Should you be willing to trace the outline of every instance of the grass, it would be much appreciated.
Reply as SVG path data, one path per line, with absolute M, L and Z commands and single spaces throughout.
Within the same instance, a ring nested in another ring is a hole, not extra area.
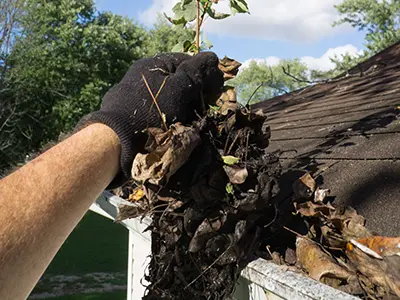
M 96 272 L 104 272 L 108 273 L 117 272 L 126 272 L 127 268 L 128 248 L 128 231 L 120 225 L 115 224 L 110 220 L 89 211 L 72 233 L 62 247 L 46 271 L 47 274 L 73 275 Z
M 120 291 L 111 293 L 95 294 L 78 295 L 64 296 L 51 298 L 47 298 L 46 300 L 125 300 L 126 298 L 126 291 Z
M 89 211 L 74 230 L 62 247 L 44 274 L 45 277 L 50 278 L 55 275 L 74 275 L 78 276 L 83 274 L 99 272 L 104 273 L 121 273 L 126 274 L 127 270 L 128 248 L 128 231 L 123 226 L 115 224 L 110 220 Z M 99 294 L 83 294 L 49 298 L 46 300 L 100 300 L 111 299 L 119 300 L 126 299 L 126 291 L 118 291 L 114 292 Z M 51 291 L 52 286 L 45 281 L 40 284 L 34 292 L 39 293 Z M 120 282 L 109 282 L 112 284 L 126 285 L 126 275 L 125 278 L 119 279 Z

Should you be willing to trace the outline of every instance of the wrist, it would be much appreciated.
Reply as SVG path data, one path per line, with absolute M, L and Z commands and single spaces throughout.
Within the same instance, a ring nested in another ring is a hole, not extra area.
M 119 172 L 107 188 L 108 189 L 112 189 L 120 186 L 127 182 L 131 176 L 131 169 L 133 160 L 135 156 L 140 150 L 140 145 L 142 144 L 140 136 L 135 128 L 135 124 L 132 119 L 126 114 L 119 112 L 104 111 L 100 110 L 92 113 L 84 117 L 77 126 L 78 130 L 83 127 L 93 126 L 93 125 L 98 124 L 107 127 L 109 131 L 113 132 L 113 136 L 117 137 L 120 150 L 119 153 Z

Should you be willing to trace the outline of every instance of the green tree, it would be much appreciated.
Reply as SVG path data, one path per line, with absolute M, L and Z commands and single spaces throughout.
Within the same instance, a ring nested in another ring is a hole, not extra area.
M 333 25 L 348 24 L 361 31 L 365 31 L 366 35 L 365 39 L 367 48 L 370 55 L 378 52 L 386 48 L 396 42 L 400 40 L 400 1 L 396 0 L 344 0 L 343 2 L 335 6 L 342 18 Z
M 11 50 L 14 40 L 14 36 L 19 25 L 19 21 L 22 11 L 24 0 L 2 0 L 0 3 L 0 72 L 1 80 L 7 68 L 7 58 L 10 50 Z
M 338 75 L 348 70 L 364 60 L 400 40 L 400 1 L 396 0 L 346 0 L 335 6 L 341 16 L 340 20 L 334 23 L 334 27 L 346 23 L 359 30 L 366 33 L 365 40 L 365 45 L 367 49 L 361 54 L 355 57 L 346 54 L 341 57 L 335 57 L 331 59 L 336 65 L 335 71 L 330 74 Z
M 302 63 L 297 59 L 291 60 L 281 60 L 276 66 L 268 66 L 266 63 L 262 62 L 251 61 L 248 67 L 244 68 L 234 80 L 230 83 L 235 86 L 238 94 L 239 101 L 245 104 L 251 98 L 250 105 L 286 93 L 293 91 L 308 85 L 308 70 L 306 65 Z M 293 77 L 285 74 L 284 70 L 289 74 Z
M 146 53 L 147 34 L 145 30 L 130 20 L 107 12 L 97 13 L 92 0 L 31 0 L 26 3 L 24 15 L 20 25 L 22 29 L 8 58 L 9 69 L 4 77 L 4 93 L 0 94 L 2 105 L 0 116 L 0 141 L 7 141 L 0 149 L 0 166 L 3 167 L 21 157 L 21 155 L 39 147 L 48 141 L 56 139 L 61 132 L 69 131 L 83 115 L 98 108 L 102 97 L 109 88 L 121 79 L 133 60 L 143 57 Z
M 184 41 L 189 40 L 193 40 L 195 37 L 195 33 L 190 27 L 188 28 L 181 26 L 171 26 L 163 16 L 159 15 L 156 22 L 152 28 L 148 31 L 149 37 L 148 42 L 146 46 L 147 50 L 147 55 L 152 56 L 158 53 L 167 52 L 171 52 L 175 45 L 179 43 L 183 44 Z

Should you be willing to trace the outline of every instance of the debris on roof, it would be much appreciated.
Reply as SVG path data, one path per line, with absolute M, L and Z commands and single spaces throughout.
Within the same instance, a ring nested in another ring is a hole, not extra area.
M 382 235 L 400 235 L 400 205 L 398 204 L 400 192 L 400 74 L 400 41 L 350 70 L 348 74 L 334 79 L 329 82 L 316 84 L 292 93 L 271 99 L 253 106 L 254 110 L 261 109 L 267 114 L 272 133 L 270 151 L 280 150 L 284 152 L 280 159 L 284 167 L 309 171 L 321 183 L 326 182 L 332 193 L 336 198 L 335 203 L 354 207 L 367 218 L 367 227 Z
M 382 92 L 366 91 L 364 85 L 371 84 L 374 88 L 383 79 L 390 83 L 397 80 L 380 72 L 378 67 L 362 75 L 351 75 L 313 86 L 259 105 L 265 112 L 247 110 L 236 103 L 230 88 L 226 90 L 231 94 L 225 100 L 217 99 L 206 116 L 188 127 L 178 124 L 173 125 L 167 130 L 148 128 L 147 154 L 136 156 L 132 169 L 132 176 L 138 186 L 130 184 L 122 192 L 130 204 L 119 208 L 119 219 L 152 216 L 152 255 L 146 280 L 150 283 L 147 295 L 142 299 L 227 299 L 232 293 L 241 271 L 247 263 L 256 257 L 268 259 L 341 290 L 366 299 L 384 299 L 387 295 L 400 297 L 400 255 L 397 238 L 381 237 L 365 227 L 365 219 L 352 207 L 336 205 L 334 197 L 337 187 L 327 180 L 321 181 L 327 171 L 344 162 L 343 170 L 355 178 L 357 170 L 350 165 L 351 161 L 371 162 L 361 158 L 377 145 L 365 140 L 355 153 L 349 150 L 361 143 L 354 138 L 388 134 L 386 128 L 398 115 L 395 111 L 397 97 L 381 85 Z M 371 109 L 376 115 L 372 121 L 360 122 Z M 396 161 L 392 156 L 384 157 L 380 151 L 374 151 L 381 161 Z M 382 115 L 391 122 L 381 123 Z M 301 168 L 312 169 L 310 174 Z M 371 101 L 364 99 L 368 93 Z M 360 87 L 362 94 L 355 93 Z M 273 126 L 272 137 L 269 124 Z M 358 195 L 366 192 L 359 190 Z

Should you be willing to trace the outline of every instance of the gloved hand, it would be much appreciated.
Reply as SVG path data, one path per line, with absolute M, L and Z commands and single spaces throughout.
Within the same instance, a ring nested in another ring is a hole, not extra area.
M 146 138 L 142 131 L 149 127 L 161 127 L 162 119 L 146 86 L 142 74 L 146 79 L 154 95 L 154 97 L 167 76 L 165 83 L 158 97 L 157 102 L 169 125 L 176 122 L 189 123 L 196 119 L 196 114 L 203 114 L 203 97 L 218 96 L 223 86 L 223 74 L 218 67 L 218 58 L 213 52 L 204 52 L 192 57 L 186 54 L 176 53 L 162 54 L 154 57 L 136 61 L 131 67 L 119 84 L 110 89 L 104 97 L 100 110 L 83 117 L 76 128 L 81 128 L 89 124 L 98 122 L 103 123 L 113 129 L 119 137 L 121 143 L 120 172 L 108 188 L 114 188 L 129 180 L 134 156 L 143 150 Z

